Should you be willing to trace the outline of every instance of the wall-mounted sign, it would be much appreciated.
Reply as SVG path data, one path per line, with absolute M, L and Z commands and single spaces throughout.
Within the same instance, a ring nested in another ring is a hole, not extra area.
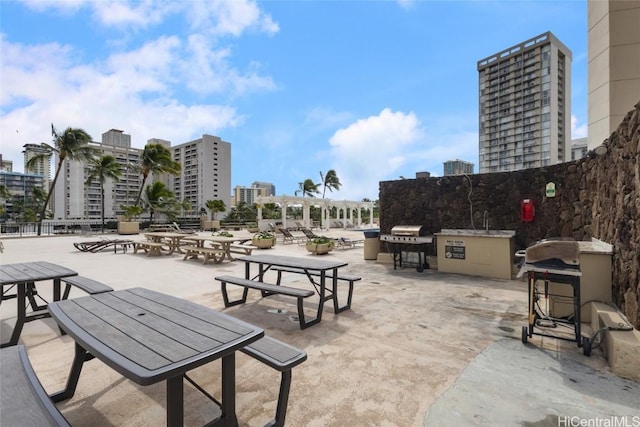
M 546 184 L 546 197 L 551 198 L 555 197 L 556 193 L 556 188 L 555 183 L 551 182 L 550 182 Z
M 457 259 L 464 260 L 465 258 L 465 247 L 463 246 L 449 246 L 445 245 L 445 258 L 450 259 Z

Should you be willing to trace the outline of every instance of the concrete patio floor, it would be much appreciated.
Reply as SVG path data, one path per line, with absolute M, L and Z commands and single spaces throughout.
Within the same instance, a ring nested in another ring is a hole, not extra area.
M 521 328 L 526 324 L 527 295 L 525 282 L 438 273 L 434 269 L 419 273 L 412 267 L 394 270 L 392 265 L 363 259 L 363 248 L 336 250 L 322 257 L 344 259 L 350 263 L 343 271 L 362 276 L 362 281 L 356 283 L 352 309 L 336 315 L 328 304 L 321 323 L 305 330 L 299 330 L 294 299 L 275 296 L 261 299 L 257 291 L 251 292 L 246 305 L 224 309 L 216 274 L 243 275 L 243 263 L 204 264 L 194 260 L 184 261 L 179 254 L 157 257 L 128 253 L 83 253 L 73 248 L 73 242 L 95 240 L 101 236 L 73 236 L 3 239 L 5 250 L 0 256 L 3 264 L 32 261 L 47 261 L 60 264 L 117 289 L 142 286 L 191 300 L 263 327 L 267 334 L 307 351 L 309 360 L 294 369 L 287 417 L 287 426 L 404 426 L 497 425 L 558 426 L 564 418 L 597 419 L 620 417 L 640 423 L 640 384 L 612 375 L 599 348 L 588 358 L 575 343 L 534 336 L 526 346 L 520 342 Z M 75 397 L 57 405 L 73 426 L 157 426 L 165 423 L 165 384 L 142 387 L 130 382 L 96 359 L 85 364 Z M 26 323 L 20 342 L 26 346 L 36 373 L 49 394 L 63 388 L 73 356 L 73 339 L 60 335 L 52 318 Z M 274 417 L 280 374 L 241 353 L 237 357 L 237 410 L 240 426 L 262 426 Z M 216 416 L 217 408 L 187 383 L 185 387 L 185 425 L 201 425 Z M 219 397 L 219 361 L 193 371 L 190 375 L 209 392 Z M 3 342 L 8 339 L 15 317 L 15 302 L 7 301 L 0 308 L 0 330 Z M 265 253 L 307 257 L 304 246 L 279 244 Z M 333 230 L 321 233 L 329 236 L 362 238 L 362 232 Z M 296 274 L 285 277 L 291 286 L 307 287 L 306 279 Z M 42 285 L 38 289 L 45 295 L 50 292 Z M 307 303 L 311 315 L 315 300 Z M 74 290 L 71 297 L 84 295 Z

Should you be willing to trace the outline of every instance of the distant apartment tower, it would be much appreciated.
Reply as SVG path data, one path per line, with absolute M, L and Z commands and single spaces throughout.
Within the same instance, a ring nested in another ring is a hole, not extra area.
M 236 207 L 240 202 L 244 202 L 250 205 L 254 204 L 260 196 L 275 196 L 275 187 L 273 184 L 262 182 L 253 182 L 250 188 L 243 186 L 237 186 L 234 188 L 233 203 Z
M 479 173 L 510 171 L 556 164 L 570 160 L 571 76 L 571 51 L 550 32 L 547 32 L 477 62 L 479 76 Z
M 7 160 L 3 159 L 2 154 L 0 154 L 0 171 L 5 172 L 12 172 L 13 170 L 13 163 L 11 160 Z
M 42 189 L 44 184 L 44 177 L 40 174 L 19 173 L 8 171 L 0 171 L 0 185 L 5 186 L 10 196 L 5 200 L 4 205 L 6 210 L 5 214 L 10 221 L 32 221 L 36 218 L 31 218 L 27 216 L 26 208 L 30 208 L 30 212 L 36 212 L 38 209 L 33 198 L 33 192 L 34 188 L 38 188 Z
M 252 189 L 253 188 L 259 188 L 264 190 L 265 191 L 261 194 L 264 196 L 275 196 L 276 194 L 276 187 L 272 183 L 255 181 L 251 184 Z
M 31 167 L 27 167 L 27 163 L 34 157 L 41 154 L 46 153 L 46 152 L 40 144 L 23 144 L 24 168 L 25 173 L 30 174 L 42 175 L 44 178 L 43 183 L 45 191 L 49 191 L 49 188 L 51 180 L 51 157 L 49 156 L 37 160 Z
M 640 98 L 640 1 L 600 0 L 588 0 L 588 149 L 596 148 L 615 131 L 628 112 L 632 110 Z
M 588 149 L 587 137 L 572 140 L 571 147 L 571 160 L 575 160 L 583 158 L 587 155 Z
M 113 129 L 102 134 L 102 143 L 92 142 L 88 144 L 97 150 L 100 155 L 112 155 L 120 165 L 121 176 L 118 181 L 107 179 L 104 184 L 105 204 L 105 219 L 114 218 L 124 212 L 121 207 L 134 204 L 142 179 L 140 174 L 131 167 L 138 164 L 143 150 L 131 147 L 131 137 L 119 130 Z M 99 180 L 94 179 L 89 186 L 85 184 L 89 174 L 89 166 L 81 162 L 65 160 L 63 164 L 63 173 L 59 175 L 54 192 L 54 219 L 101 219 L 101 192 Z M 153 181 L 151 176 L 147 181 Z
M 123 130 L 112 129 L 102 134 L 101 140 L 103 144 L 116 147 L 131 147 L 131 137 L 129 134 L 125 134 Z
M 173 159 L 182 165 L 180 175 L 171 178 L 172 184 L 171 188 L 178 200 L 188 200 L 191 206 L 191 211 L 185 212 L 185 216 L 197 216 L 201 209 L 205 208 L 207 200 L 222 200 L 226 206 L 230 206 L 231 184 L 231 144 L 222 140 L 218 137 L 205 134 L 201 138 L 175 146 L 171 149 L 173 154 Z
M 457 159 L 455 160 L 451 160 L 444 162 L 444 176 L 452 175 L 473 174 L 474 172 L 474 163 L 473 163 Z

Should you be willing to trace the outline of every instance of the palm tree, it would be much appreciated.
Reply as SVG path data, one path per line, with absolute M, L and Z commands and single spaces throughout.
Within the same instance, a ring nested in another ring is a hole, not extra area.
M 299 190 L 295 190 L 296 197 L 298 193 L 302 193 L 302 197 L 308 196 L 311 197 L 315 197 L 315 193 L 316 194 L 320 193 L 318 187 L 322 184 L 315 184 L 312 179 L 307 179 L 303 182 L 299 182 Z
M 53 139 L 53 145 L 45 143 L 41 143 L 41 152 L 30 159 L 25 165 L 27 169 L 34 166 L 39 162 L 43 160 L 48 159 L 55 154 L 58 158 L 58 162 L 54 178 L 51 184 L 44 204 L 37 220 L 37 234 L 41 236 L 41 225 L 46 213 L 47 207 L 49 203 L 63 164 L 66 159 L 80 161 L 85 161 L 90 159 L 95 156 L 96 149 L 87 144 L 92 140 L 90 135 L 82 129 L 69 127 L 62 133 L 58 133 L 52 123 L 51 128 Z
M 179 174 L 181 167 L 180 163 L 173 160 L 171 151 L 161 144 L 147 144 L 145 147 L 141 156 L 139 165 L 134 166 L 141 173 L 143 178 L 136 200 L 135 205 L 139 204 L 146 181 L 150 173 L 158 174 L 161 173 L 169 173 L 175 175 Z
M 155 212 L 159 212 L 170 213 L 179 208 L 180 204 L 176 201 L 174 193 L 168 189 L 164 183 L 160 181 L 156 181 L 151 185 L 145 188 L 145 201 L 149 209 L 150 214 L 149 219 L 150 224 L 153 223 L 153 216 Z
M 207 200 L 205 204 L 205 205 L 212 215 L 211 219 L 215 221 L 215 217 L 216 213 L 226 211 L 226 206 L 223 200 Z
M 321 181 L 321 185 L 323 185 L 323 189 L 322 196 L 323 200 L 325 197 L 325 193 L 328 188 L 331 193 L 334 189 L 339 190 L 342 184 L 341 184 L 339 179 L 334 169 L 330 169 L 325 176 L 320 170 Z
M 88 171 L 89 175 L 85 183 L 85 185 L 89 186 L 95 178 L 99 181 L 101 194 L 101 232 L 104 233 L 104 224 L 105 220 L 104 215 L 104 184 L 107 179 L 112 179 L 117 182 L 122 174 L 119 163 L 117 162 L 116 158 L 110 155 L 102 155 L 104 156 L 92 158 L 89 162 L 89 169 Z

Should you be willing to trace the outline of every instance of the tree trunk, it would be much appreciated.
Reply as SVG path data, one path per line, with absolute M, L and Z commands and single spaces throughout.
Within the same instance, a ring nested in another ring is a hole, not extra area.
M 56 168 L 56 173 L 53 180 L 51 184 L 39 218 L 37 218 L 37 235 L 40 236 L 41 234 L 42 221 L 45 217 L 47 206 L 51 198 L 56 183 L 61 170 L 62 163 L 64 162 L 64 157 L 61 157 L 58 164 Z

